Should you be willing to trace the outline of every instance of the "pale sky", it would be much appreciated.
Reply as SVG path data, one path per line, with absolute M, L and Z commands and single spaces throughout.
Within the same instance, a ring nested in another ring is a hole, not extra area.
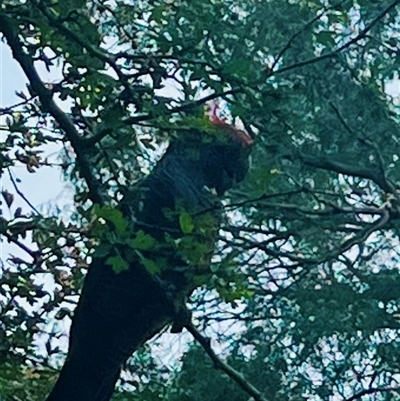
M 40 210 L 44 210 L 57 204 L 61 209 L 67 204 L 72 204 L 72 193 L 70 188 L 61 178 L 61 170 L 49 167 L 42 167 L 34 173 L 29 173 L 25 166 L 12 167 L 12 172 L 15 178 L 22 180 L 17 184 L 19 188 L 34 206 Z M 11 52 L 7 45 L 0 43 L 0 108 L 9 107 L 22 101 L 15 94 L 16 91 L 22 91 L 27 94 L 26 84 L 27 80 L 21 68 L 17 62 L 13 60 Z M 27 214 L 31 213 L 31 209 L 22 198 L 17 195 L 6 171 L 0 179 L 0 186 L 2 191 L 7 190 L 16 196 L 10 210 L 3 200 L 1 208 L 3 215 L 6 219 L 12 219 L 14 213 L 17 207 L 21 207 L 23 212 Z M 9 253 L 17 254 L 22 257 L 27 256 L 21 254 L 21 250 L 6 242 L 0 243 L 0 258 L 5 263 Z M 60 78 L 53 73 L 50 75 L 40 64 L 38 67 L 41 77 L 48 82 L 56 81 Z M 45 147 L 45 154 L 51 156 L 56 157 L 59 151 L 55 145 Z M 0 126 L 5 125 L 5 117 L 0 115 Z M 5 139 L 6 132 L 0 130 L 1 142 Z

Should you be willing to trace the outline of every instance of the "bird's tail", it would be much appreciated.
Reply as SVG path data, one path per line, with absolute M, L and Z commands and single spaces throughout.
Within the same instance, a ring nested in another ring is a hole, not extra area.
M 112 375 L 102 374 L 97 371 L 90 371 L 67 360 L 62 368 L 57 381 L 46 401 L 109 401 L 114 391 L 115 385 L 119 377 L 119 371 Z

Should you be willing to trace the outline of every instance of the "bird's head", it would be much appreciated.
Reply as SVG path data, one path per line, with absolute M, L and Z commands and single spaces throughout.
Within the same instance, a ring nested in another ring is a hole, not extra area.
M 214 130 L 215 142 L 204 144 L 201 153 L 201 164 L 204 176 L 208 186 L 215 188 L 218 194 L 221 195 L 227 190 L 233 187 L 236 183 L 240 182 L 244 179 L 249 167 L 249 158 L 252 145 L 254 141 L 246 131 L 238 128 L 230 124 L 220 116 L 220 109 L 217 102 L 209 103 L 205 108 L 205 113 L 211 123 Z
M 229 136 L 233 141 L 237 141 L 239 143 L 245 148 L 249 148 L 254 142 L 250 135 L 244 130 L 238 128 L 230 124 L 224 119 L 220 115 L 220 107 L 217 101 L 209 103 L 205 106 L 205 114 L 208 118 L 212 124 L 219 132 L 223 132 Z

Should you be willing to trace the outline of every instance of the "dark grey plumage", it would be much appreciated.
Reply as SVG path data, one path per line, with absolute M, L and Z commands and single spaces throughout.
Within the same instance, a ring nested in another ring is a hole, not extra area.
M 94 258 L 85 279 L 81 296 L 73 317 L 67 358 L 59 377 L 47 401 L 108 401 L 112 395 L 122 365 L 132 353 L 174 319 L 175 311 L 171 296 L 181 300 L 193 290 L 193 285 L 184 270 L 190 268 L 181 256 L 167 250 L 163 249 L 169 269 L 163 269 L 156 280 L 141 264 L 139 260 L 124 271 L 117 274 L 105 261 L 108 257 Z M 141 229 L 162 243 L 166 234 L 176 238 L 185 236 L 180 227 L 177 205 L 195 215 L 206 211 L 214 216 L 217 231 L 220 219 L 219 199 L 204 187 L 214 188 L 219 196 L 244 178 L 248 168 L 249 149 L 239 141 L 224 136 L 224 140 L 205 143 L 177 141 L 171 144 L 151 174 L 121 201 L 121 209 L 128 219 L 136 222 L 134 230 Z M 167 293 L 166 288 L 174 288 L 176 293 Z M 215 239 L 210 238 L 212 246 Z

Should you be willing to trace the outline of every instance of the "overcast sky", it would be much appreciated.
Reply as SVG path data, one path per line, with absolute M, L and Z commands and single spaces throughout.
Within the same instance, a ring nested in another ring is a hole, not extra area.
M 13 175 L 21 181 L 18 184 L 19 188 L 34 206 L 40 210 L 47 210 L 50 205 L 53 210 L 55 205 L 62 208 L 67 204 L 72 204 L 72 192 L 66 183 L 62 181 L 61 170 L 48 167 L 41 168 L 34 173 L 29 173 L 24 165 L 11 168 Z M 0 108 L 9 107 L 22 101 L 15 94 L 16 91 L 22 91 L 27 94 L 26 84 L 27 80 L 18 63 L 12 57 L 11 51 L 5 43 L 0 43 Z M 24 214 L 28 214 L 32 212 L 30 208 L 22 198 L 18 196 L 10 180 L 7 172 L 4 172 L 0 183 L 1 191 L 6 190 L 15 195 L 15 199 L 10 211 L 3 201 L 1 206 L 3 216 L 7 219 L 11 219 L 17 207 L 21 207 Z M 23 257 L 20 250 L 14 246 L 4 242 L 0 244 L 0 256 L 2 261 L 5 262 L 9 253 L 17 254 Z M 51 82 L 59 80 L 59 76 L 49 73 L 39 65 L 40 76 L 47 82 Z M 53 145 L 44 149 L 47 155 L 53 155 L 53 158 L 57 156 L 59 149 Z M 5 117 L 0 115 L 0 126 L 5 126 Z M 0 131 L 1 141 L 5 140 L 6 131 Z

